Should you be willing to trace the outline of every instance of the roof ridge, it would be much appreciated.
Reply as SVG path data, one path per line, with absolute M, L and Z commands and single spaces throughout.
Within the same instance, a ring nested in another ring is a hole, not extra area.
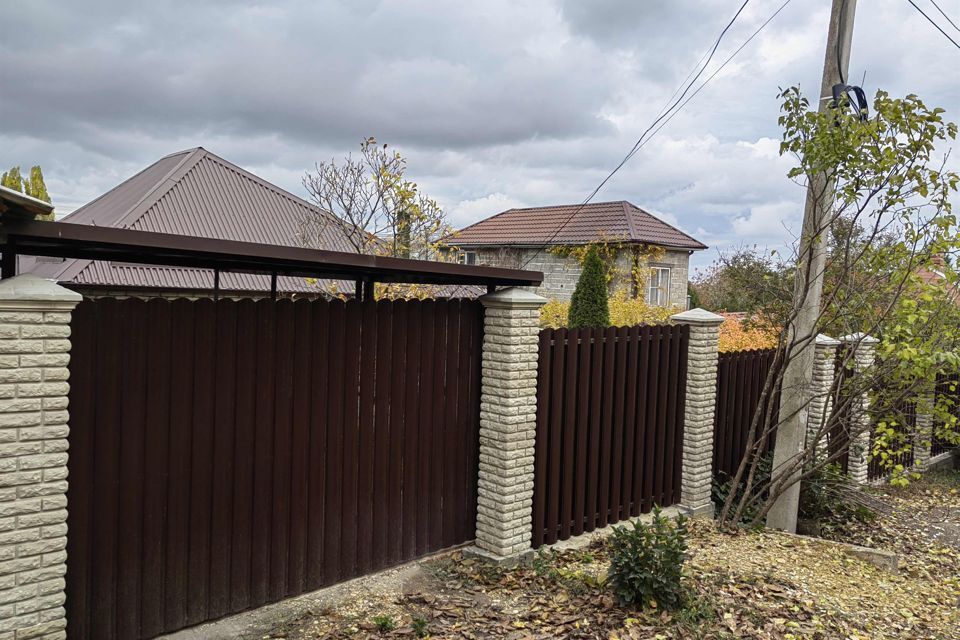
M 702 245 L 706 248 L 704 244 L 689 234 L 683 231 L 677 227 L 667 222 L 632 203 L 627 203 L 639 212 L 670 228 L 691 240 L 692 240 Z
M 144 192 L 143 196 L 122 215 L 118 217 L 113 226 L 118 228 L 122 228 L 137 221 L 158 201 L 178 183 L 180 179 L 192 169 L 207 152 L 202 146 L 187 150 L 187 155 L 169 171 L 152 187 Z M 189 168 L 182 172 L 182 169 L 189 164 Z M 174 180 L 173 178 L 177 173 L 181 174 Z M 177 154 L 169 154 L 167 158 Z
M 69 222 L 69 218 L 73 217 L 80 213 L 105 197 L 112 192 L 133 180 L 161 161 L 179 154 L 184 153 L 188 154 L 196 150 L 194 149 L 188 149 L 169 154 L 148 165 L 112 188 L 106 191 L 95 198 L 79 207 L 62 218 L 61 221 L 65 222 Z M 161 179 L 157 184 L 163 181 Z
M 639 240 L 636 231 L 633 219 L 628 207 L 629 206 L 633 206 L 625 200 L 621 201 L 623 211 L 629 234 L 631 240 Z

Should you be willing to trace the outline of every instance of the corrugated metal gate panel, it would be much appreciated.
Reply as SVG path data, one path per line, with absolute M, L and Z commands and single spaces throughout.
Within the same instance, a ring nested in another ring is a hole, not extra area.
M 377 302 L 161 300 L 103 299 L 83 302 L 74 313 L 72 362 L 67 607 L 69 637 L 126 640 L 151 637 L 308 591 L 472 540 L 475 526 L 482 309 L 476 301 Z
M 679 502 L 686 370 L 689 328 L 685 326 L 636 326 L 599 329 L 545 329 L 540 332 L 538 384 L 538 403 L 533 510 L 533 546 L 549 544 L 650 511 L 654 504 L 665 506 Z

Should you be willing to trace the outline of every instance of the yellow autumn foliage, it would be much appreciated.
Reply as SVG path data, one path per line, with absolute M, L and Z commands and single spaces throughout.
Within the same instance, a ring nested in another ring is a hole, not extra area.
M 725 352 L 773 348 L 777 346 L 778 335 L 775 329 L 755 321 L 748 324 L 742 319 L 736 316 L 728 315 L 724 320 L 719 329 L 719 352 Z
M 669 307 L 650 306 L 642 299 L 628 297 L 624 291 L 618 291 L 611 296 L 608 303 L 611 326 L 631 326 L 645 324 L 668 324 L 670 316 L 681 311 L 677 308 Z M 546 328 L 559 328 L 567 326 L 570 302 L 551 299 L 541 308 L 540 319 L 540 326 Z

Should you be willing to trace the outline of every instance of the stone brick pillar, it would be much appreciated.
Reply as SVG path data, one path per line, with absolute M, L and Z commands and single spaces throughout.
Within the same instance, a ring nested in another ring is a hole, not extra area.
M 914 456 L 914 468 L 921 472 L 926 470 L 930 459 L 934 433 L 933 424 L 933 410 L 936 401 L 933 390 L 920 395 L 917 399 L 915 419 Z
M 807 410 L 807 443 L 811 442 L 820 432 L 832 411 L 832 397 L 831 393 L 835 377 L 836 351 L 841 342 L 823 334 L 819 334 L 815 341 L 815 354 L 811 382 L 811 393 L 810 400 Z M 828 443 L 827 434 L 820 434 L 820 438 L 817 443 L 816 454 L 818 458 L 826 452 Z
M 547 299 L 523 289 L 510 288 L 480 297 L 485 310 L 482 362 L 482 382 L 480 424 L 480 448 L 476 545 L 474 553 L 500 563 L 516 562 L 531 552 L 532 510 L 536 425 L 539 311 Z
M 871 422 L 869 414 L 870 399 L 867 391 L 863 391 L 858 397 L 852 400 L 849 413 L 851 422 L 851 430 L 857 434 L 850 440 L 848 471 L 850 478 L 856 484 L 866 484 L 868 480 L 868 461 L 870 442 Z M 874 365 L 876 345 L 880 340 L 862 333 L 857 333 L 839 338 L 840 342 L 852 348 L 852 357 L 850 363 L 856 375 L 864 374 Z
M 690 327 L 684 421 L 682 463 L 681 502 L 694 516 L 703 515 L 713 517 L 713 505 L 711 500 L 714 418 L 716 396 L 719 326 L 723 322 L 723 317 L 701 309 L 693 309 L 671 316 L 672 321 L 679 324 L 686 324 Z
M 30 275 L 22 275 L 0 281 L 0 640 L 66 638 L 65 587 L 67 526 L 67 454 L 68 416 L 67 407 L 71 312 L 82 296 L 52 282 Z

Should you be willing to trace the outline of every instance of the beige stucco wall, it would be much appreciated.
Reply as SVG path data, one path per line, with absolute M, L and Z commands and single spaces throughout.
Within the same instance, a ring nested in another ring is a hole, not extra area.
M 570 300 L 582 269 L 575 258 L 557 255 L 546 250 L 507 248 L 477 249 L 477 264 L 510 268 L 521 268 L 544 272 L 544 283 L 535 290 L 538 294 L 548 298 L 563 300 Z M 689 252 L 667 250 L 660 260 L 651 262 L 649 266 L 659 266 L 671 268 L 670 304 L 685 310 L 687 302 L 687 284 L 689 272 Z M 622 250 L 615 261 L 619 273 L 629 274 L 632 254 L 627 250 Z M 610 288 L 615 288 L 621 283 L 614 281 Z

